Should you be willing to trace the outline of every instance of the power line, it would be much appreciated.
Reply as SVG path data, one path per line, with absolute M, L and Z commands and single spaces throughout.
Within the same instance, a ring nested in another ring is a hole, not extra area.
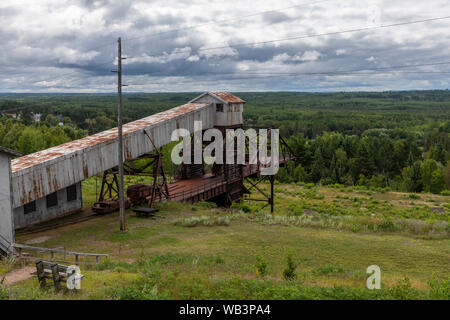
M 333 35 L 356 32 L 379 29 L 407 25 L 422 23 L 447 19 L 449 20 L 450 16 L 444 16 L 446 17 L 441 17 L 419 20 L 397 23 L 378 26 L 367 27 L 347 30 L 299 36 L 286 38 L 275 39 L 257 42 L 234 44 L 230 45 L 196 49 L 198 51 L 204 51 L 231 48 L 235 48 L 260 44 L 264 44 L 309 38 Z M 326 0 L 322 1 L 318 1 L 307 4 L 303 4 L 280 9 L 265 11 L 248 15 L 242 17 L 247 17 L 254 16 L 270 12 L 285 10 L 296 7 L 303 6 L 325 2 L 331 0 Z M 57 79 L 77 73 L 78 70 L 63 74 L 56 77 L 50 77 L 46 79 L 42 79 L 31 82 L 31 84 Z M 216 23 L 222 23 L 227 21 L 231 21 L 234 19 L 217 21 L 204 24 L 205 25 Z M 113 63 L 109 61 L 108 62 L 96 65 L 96 67 Z M 181 30 L 187 28 L 181 28 L 168 31 L 164 33 L 172 32 L 176 30 Z M 327 73 L 303 73 L 306 74 L 330 74 L 329 72 Z M 188 27 L 191 28 L 198 27 L 202 25 Z M 103 47 L 104 45 L 95 47 L 98 48 Z M 130 38 L 129 40 L 138 39 L 136 38 Z
M 48 60 L 44 60 L 32 62 L 27 64 L 27 66 L 40 65 L 46 64 L 49 63 L 56 62 L 56 63 L 60 62 L 60 58 L 53 58 L 55 59 Z M 115 43 L 111 42 L 104 43 L 104 44 L 94 47 L 86 49 L 85 52 L 93 51 L 97 49 L 113 45 L 115 45 Z M 2 72 L 3 75 L 8 74 L 3 72 Z M 65 63 L 60 63 L 63 64 Z
M 128 41 L 132 41 L 137 39 L 146 38 L 152 38 L 161 35 L 175 32 L 188 30 L 210 25 L 219 24 L 225 24 L 234 21 L 242 20 L 247 18 L 274 12 L 278 12 L 296 8 L 304 7 L 321 3 L 326 2 L 335 1 L 333 0 L 322 0 L 308 3 L 304 3 L 287 7 L 276 9 L 269 10 L 241 16 L 235 17 L 235 18 L 212 21 L 206 23 L 183 27 L 178 28 L 160 32 L 148 35 L 122 39 Z
M 395 69 L 400 69 L 418 67 L 432 66 L 445 65 L 450 64 L 450 61 L 444 61 L 446 62 L 425 63 L 421 64 L 399 65 L 386 67 L 368 68 L 362 68 L 346 70 L 337 70 L 318 72 L 306 72 L 284 73 L 271 73 L 267 72 L 259 73 L 246 73 L 242 72 L 226 73 L 219 73 L 212 76 L 220 76 L 225 74 L 234 75 L 248 74 L 251 75 L 260 75 L 262 76 L 248 77 L 244 77 L 228 79 L 219 79 L 222 80 L 229 81 L 233 80 L 256 79 L 260 79 L 278 77 L 285 77 L 305 75 L 359 75 L 363 74 L 362 71 L 381 71 L 379 73 L 394 73 L 392 72 L 401 73 L 440 73 L 444 74 L 448 72 L 442 71 L 414 71 L 406 72 L 394 71 L 390 71 L 382 72 L 382 70 Z M 192 82 L 192 80 L 185 80 L 185 81 L 175 83 L 185 83 Z M 161 82 L 157 83 L 153 82 L 152 84 L 167 84 Z M 378 74 L 375 72 L 365 73 L 368 74 Z M 166 77 L 175 77 L 173 76 L 167 75 Z M 191 78 L 197 75 L 190 75 Z M 198 76 L 204 76 L 203 74 Z M 138 83 L 133 85 L 139 85 Z
M 178 28 L 166 31 L 143 36 L 125 39 L 127 41 L 131 41 L 142 38 L 152 38 L 164 34 L 172 33 L 178 31 L 193 29 L 198 28 L 204 26 L 216 24 L 223 24 L 238 20 L 256 16 L 274 12 L 284 11 L 290 9 L 303 7 L 321 3 L 326 2 L 335 1 L 333 0 L 322 0 L 313 2 L 300 4 L 282 8 L 263 11 L 233 18 L 234 19 L 226 19 L 208 22 L 209 23 L 200 24 L 186 27 Z M 115 45 L 115 42 L 109 42 L 90 48 L 86 50 L 87 52 L 91 51 L 108 46 Z M 39 65 L 40 64 L 55 62 L 59 62 L 59 59 L 53 59 L 45 61 L 39 61 Z M 64 74 L 60 75 L 57 79 L 76 73 L 78 71 L 74 71 Z M 30 83 L 33 84 L 44 81 L 52 80 L 56 79 L 53 77 L 48 79 L 34 81 Z M 111 62 L 108 62 L 96 65 L 97 67 L 104 65 L 111 64 Z M 38 62 L 34 62 L 28 65 L 36 65 Z M 80 68 L 74 67 L 78 70 Z
M 450 61 L 444 61 L 446 62 L 426 63 L 422 64 L 400 65 L 390 66 L 386 67 L 368 68 L 361 68 L 341 71 L 337 70 L 338 71 L 325 71 L 324 73 L 328 74 L 333 73 L 350 72 L 354 72 L 372 70 L 381 70 L 390 69 L 409 68 L 416 67 L 433 66 L 450 64 Z M 254 72 L 248 71 L 250 72 L 220 72 L 219 75 L 224 75 L 224 74 L 228 75 L 241 74 L 252 74 L 259 75 L 257 74 L 266 75 L 283 75 L 316 74 L 321 73 L 319 72 L 261 72 Z M 145 73 L 147 75 L 153 75 L 158 73 Z M 166 77 L 170 77 L 170 75 L 160 73 L 158 74 L 165 75 Z M 187 75 L 190 76 L 203 76 L 206 74 L 202 75 Z M 216 74 L 207 74 L 205 75 L 218 75 Z M 144 73 L 140 73 L 135 75 L 141 75 Z
M 31 84 L 36 84 L 40 82 L 43 82 L 55 80 L 59 80 L 63 78 L 63 77 L 70 76 L 70 75 L 78 73 L 80 71 L 77 69 L 74 71 L 73 71 L 66 73 L 60 74 L 57 76 L 50 76 L 43 79 L 35 80 L 28 83 Z M 97 67 L 108 65 L 112 65 L 115 61 L 114 59 L 113 61 L 109 61 L 105 63 L 95 65 L 95 68 L 99 68 Z M 53 87 L 51 86 L 46 86 L 49 87 Z M 81 80 L 81 77 L 80 79 L 77 80 Z
M 306 75 L 324 75 L 328 76 L 335 75 L 358 75 L 377 74 L 376 72 L 364 73 L 360 73 L 363 71 L 379 71 L 393 69 L 399 69 L 419 67 L 434 66 L 450 64 L 450 61 L 446 61 L 440 62 L 418 64 L 398 65 L 385 67 L 369 68 L 361 68 L 346 70 L 337 70 L 318 72 L 295 72 L 291 73 L 261 72 L 221 72 L 217 74 L 207 74 L 206 76 L 237 75 L 257 75 L 254 77 L 243 77 L 227 79 L 220 79 L 226 81 L 269 78 L 280 77 L 288 77 Z M 428 74 L 445 74 L 448 72 L 442 71 L 413 71 L 409 72 L 390 71 L 386 72 L 377 72 L 380 73 L 405 73 Z M 171 78 L 176 77 L 203 77 L 206 75 L 196 75 L 176 76 L 166 75 L 165 77 Z M 179 81 L 173 84 L 189 83 L 193 80 L 185 80 L 183 81 Z M 151 75 L 154 73 L 142 73 L 137 75 Z M 151 84 L 168 84 L 163 82 L 154 82 Z M 47 80 L 38 80 L 31 83 L 37 83 Z M 136 84 L 130 83 L 130 85 L 139 85 L 141 84 Z M 203 82 L 208 80 L 199 80 Z M 46 87 L 52 87 L 51 85 Z
M 58 79 L 60 79 L 66 76 L 68 76 L 76 73 L 80 70 L 78 70 L 67 73 L 63 74 L 62 74 L 57 77 L 48 77 L 47 79 L 43 79 L 37 80 L 30 82 L 30 84 L 35 84 L 40 82 L 53 80 Z M 115 61 L 115 60 L 113 61 L 109 61 L 105 63 L 99 64 L 98 64 L 94 67 L 97 67 L 107 65 L 112 65 Z
M 222 81 L 229 81 L 244 80 L 257 79 L 278 78 L 287 77 L 304 76 L 308 75 L 309 76 L 343 76 L 352 75 L 352 76 L 390 74 L 388 73 L 403 74 L 450 74 L 450 71 L 447 72 L 443 71 L 408 71 L 396 71 L 390 70 L 392 71 L 368 72 L 346 72 L 314 73 L 307 73 L 280 75 L 275 75 L 255 77 L 250 77 L 228 78 L 221 78 L 217 80 Z M 140 84 L 130 83 L 130 86 L 160 85 L 167 85 L 167 82 L 152 82 L 150 83 Z M 171 84 L 177 85 L 180 84 L 193 83 L 193 80 L 184 80 L 182 81 L 172 82 Z M 197 80 L 200 82 L 211 81 L 210 79 Z
M 273 12 L 276 12 L 313 5 L 326 2 L 335 1 L 333 0 L 320 0 L 322 1 L 317 1 L 276 9 L 268 10 L 246 15 L 240 16 L 230 19 L 224 19 L 190 26 L 177 28 L 165 31 L 154 33 L 147 35 L 129 38 L 121 39 L 127 41 L 132 41 L 143 38 L 153 38 L 165 34 L 173 33 L 173 32 L 189 30 L 194 29 L 205 26 L 216 24 L 225 24 L 230 22 L 248 18 Z M 94 51 L 101 48 L 114 45 L 117 43 L 108 41 L 102 44 L 86 49 L 85 52 Z M 44 64 L 54 62 L 59 62 L 59 58 L 54 58 L 54 59 L 35 62 L 29 63 L 28 66 L 33 65 L 40 64 Z
M 203 48 L 199 48 L 196 52 L 203 51 L 214 50 L 228 48 L 234 48 L 238 47 L 249 46 L 259 44 L 264 44 L 285 41 L 295 40 L 309 38 L 340 34 L 357 32 L 385 28 L 415 24 L 428 22 L 441 20 L 450 19 L 450 16 L 444 16 L 446 17 L 441 17 L 419 20 L 397 23 L 385 25 L 353 29 L 333 32 L 317 34 L 305 35 L 293 37 L 276 39 L 264 41 L 250 43 L 246 43 L 217 47 Z M 36 83 L 41 82 L 47 80 L 38 80 L 31 83 Z M 75 71 L 70 73 L 61 76 L 69 75 L 77 72 Z M 111 62 L 106 63 L 110 64 Z
M 244 77 L 224 79 L 224 78 L 218 80 L 227 82 L 230 81 L 243 80 L 256 79 L 260 79 L 301 76 L 309 75 L 310 76 L 320 76 L 318 75 L 327 76 L 360 76 L 390 74 L 446 74 L 450 74 L 450 71 L 402 71 L 388 70 L 390 71 L 368 72 L 352 72 L 348 71 L 334 72 L 318 72 L 290 74 L 278 74 L 256 77 Z M 17 107 L 15 108 L 0 110 L 0 113 L 7 113 L 26 109 L 36 107 L 53 107 L 48 105 L 41 105 L 38 104 L 34 105 L 30 105 Z M 151 83 L 146 83 L 142 84 L 136 83 L 130 83 L 129 86 L 161 85 L 167 85 L 167 82 L 153 82 Z M 181 81 L 171 82 L 171 84 L 175 85 L 188 83 L 192 83 L 192 80 L 185 80 Z M 197 81 L 201 82 L 210 81 L 210 79 L 202 79 Z
M 450 19 L 450 16 L 444 16 L 446 17 L 441 17 L 418 20 L 398 23 L 376 26 L 345 30 L 332 32 L 315 34 L 298 36 L 292 37 L 269 40 L 250 43 L 233 44 L 225 46 L 214 47 L 204 48 L 200 48 L 196 51 L 206 51 L 219 49 L 234 48 L 239 47 L 250 46 L 260 44 L 265 44 L 286 41 L 325 36 L 334 35 L 364 31 L 401 26 L 415 24 L 428 22 L 441 20 Z
M 220 81 L 234 81 L 238 80 L 259 79 L 282 77 L 304 76 L 305 75 L 315 76 L 319 75 L 330 76 L 360 75 L 374 75 L 394 73 L 397 74 L 450 74 L 450 71 L 403 71 L 387 70 L 389 71 L 369 72 L 339 71 L 331 72 L 317 72 L 299 73 L 277 74 L 268 74 L 267 76 L 253 77 L 244 77 L 225 79 L 220 79 Z M 45 105 L 36 104 L 32 105 L 21 106 L 14 108 L 0 110 L 0 113 L 5 113 L 22 110 L 35 107 L 51 107 L 53 106 Z M 167 85 L 167 82 L 153 82 L 151 83 L 140 84 L 130 83 L 130 86 L 157 85 Z M 187 80 L 183 81 L 172 82 L 172 84 L 178 85 L 176 84 L 192 83 L 192 80 Z M 208 79 L 201 79 L 200 82 L 211 81 Z M 376 69 L 366 69 L 366 71 L 376 71 Z M 223 74 L 219 74 L 218 76 Z

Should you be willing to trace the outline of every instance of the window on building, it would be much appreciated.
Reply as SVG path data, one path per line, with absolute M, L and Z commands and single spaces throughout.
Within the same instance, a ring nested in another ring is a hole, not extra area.
M 68 187 L 67 188 L 67 201 L 73 201 L 77 199 L 77 191 L 76 184 Z
M 56 192 L 46 196 L 47 209 L 58 205 L 57 193 Z
M 36 211 L 36 202 L 34 201 L 29 203 L 28 203 L 24 205 L 24 214 L 28 214 Z
M 217 103 L 216 106 L 216 112 L 224 112 L 224 105 L 221 103 Z

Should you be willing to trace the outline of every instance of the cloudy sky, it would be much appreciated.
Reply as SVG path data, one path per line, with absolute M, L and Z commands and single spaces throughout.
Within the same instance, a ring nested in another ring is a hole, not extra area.
M 222 90 L 237 91 L 334 91 L 432 89 L 449 89 L 450 65 L 450 7 L 447 0 L 385 0 L 350 1 L 338 0 L 257 1 L 165 0 L 161 1 L 81 0 L 15 0 L 0 2 L 1 37 L 0 48 L 0 92 L 111 92 L 115 90 L 116 78 L 110 71 L 116 67 L 118 36 L 122 37 L 123 56 L 128 57 L 124 62 L 124 83 L 130 84 L 124 91 L 154 92 Z M 433 18 L 445 18 L 439 20 L 389 27 L 389 25 L 424 20 Z

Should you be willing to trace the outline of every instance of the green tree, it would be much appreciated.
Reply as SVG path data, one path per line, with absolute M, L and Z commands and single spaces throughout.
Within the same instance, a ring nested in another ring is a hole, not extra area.
M 23 131 L 19 138 L 17 142 L 17 148 L 21 153 L 26 154 L 32 153 L 40 150 L 45 149 L 46 145 L 42 135 L 36 128 L 32 127 L 26 127 Z
M 431 178 L 430 187 L 430 191 L 433 193 L 439 193 L 444 189 L 444 185 L 445 185 L 443 173 L 441 169 L 436 169 L 438 170 L 433 171 Z
M 48 114 L 45 119 L 45 123 L 49 126 L 56 126 L 60 123 L 59 122 L 58 118 L 57 118 L 51 114 Z
M 443 176 L 446 189 L 450 189 L 450 160 L 448 161 L 447 161 L 446 165 L 443 170 Z
M 422 164 L 421 161 L 416 161 L 413 165 L 403 168 L 401 176 L 402 176 L 402 182 L 403 188 L 405 191 L 412 192 L 420 192 L 422 189 L 423 185 L 421 172 L 421 168 Z
M 293 151 L 298 160 L 303 166 L 308 167 L 310 166 L 311 160 L 312 157 L 310 147 L 308 141 L 308 139 L 304 137 L 305 136 L 301 133 L 297 135 L 292 137 L 288 140 L 288 144 Z
M 441 143 L 438 144 L 430 147 L 430 148 L 426 155 L 426 158 L 435 160 L 441 163 L 441 164 L 445 164 L 446 160 L 446 155 L 447 153 Z
M 428 192 L 432 191 L 431 190 L 431 183 L 433 172 L 437 170 L 439 166 L 437 162 L 433 159 L 425 159 L 422 164 L 421 167 L 421 177 L 423 184 L 424 190 Z
M 87 124 L 88 128 L 88 130 L 89 134 L 93 134 L 95 131 L 95 127 L 97 123 L 95 119 L 92 119 L 88 118 L 87 120 L 86 118 L 84 122 Z
M 394 169 L 396 172 L 400 172 L 401 170 L 405 165 L 405 163 L 407 163 L 410 156 L 412 157 L 412 153 L 410 151 L 408 154 L 407 146 L 405 142 L 401 140 L 397 140 L 394 144 L 393 149 L 393 158 L 394 162 L 393 165 Z
M 294 171 L 294 177 L 295 181 L 302 182 L 308 182 L 309 180 L 309 176 L 307 172 L 302 165 L 303 164 L 298 164 Z
M 316 182 L 325 177 L 328 176 L 328 171 L 325 166 L 325 162 L 324 157 L 323 157 L 321 148 L 320 147 L 316 149 L 314 154 L 313 161 L 311 169 L 311 176 L 314 182 Z

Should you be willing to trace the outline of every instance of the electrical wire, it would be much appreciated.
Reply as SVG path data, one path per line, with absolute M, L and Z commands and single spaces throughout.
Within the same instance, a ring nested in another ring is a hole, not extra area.
M 178 28 L 142 36 L 128 38 L 124 38 L 123 41 L 132 41 L 143 38 L 151 38 L 156 37 L 160 35 L 171 33 L 179 31 L 184 31 L 198 28 L 211 25 L 218 24 L 227 24 L 234 21 L 240 21 L 247 18 L 266 14 L 268 13 L 284 11 L 290 9 L 304 7 L 321 3 L 333 1 L 334 0 L 320 0 L 322 1 L 309 2 L 282 8 L 269 10 L 241 16 L 236 17 L 229 19 L 225 19 L 207 22 L 206 23 L 198 24 L 190 26 Z
M 357 32 L 387 28 L 415 24 L 443 20 L 450 19 L 450 16 L 446 16 L 442 17 L 432 18 L 412 21 L 376 26 L 359 28 L 346 30 L 315 34 L 297 36 L 293 37 L 284 38 L 248 43 L 232 44 L 224 46 L 213 47 L 205 48 L 200 48 L 196 51 L 205 51 L 221 49 L 234 48 L 264 44 L 286 41 L 296 40 L 309 38 L 326 36 Z

